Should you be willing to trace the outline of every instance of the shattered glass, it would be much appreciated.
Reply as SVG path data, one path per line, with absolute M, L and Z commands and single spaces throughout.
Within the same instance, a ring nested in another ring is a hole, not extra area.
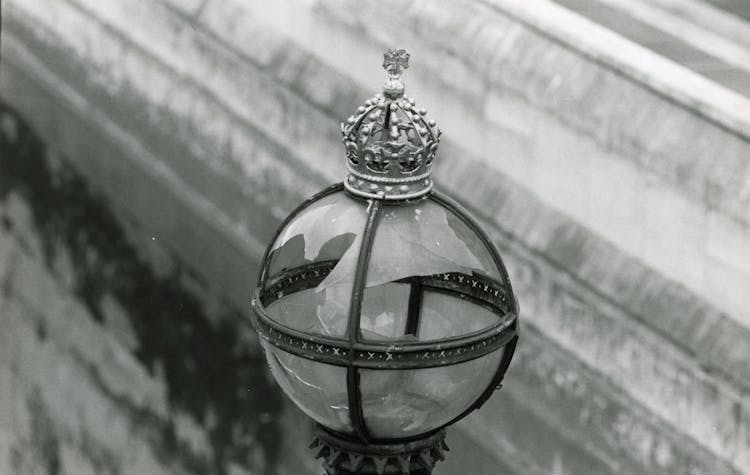
M 482 393 L 490 384 L 500 363 L 504 349 L 500 350 L 473 360 L 449 366 L 410 370 L 374 370 L 360 369 L 360 386 L 365 423 L 372 436 L 378 438 L 399 438 L 416 436 L 440 427 L 459 415 L 478 399 Z
M 367 218 L 366 206 L 341 192 L 326 196 L 306 208 L 287 225 L 275 242 L 269 255 L 269 264 L 265 288 L 269 287 L 292 271 L 316 263 L 326 263 L 337 272 L 349 275 L 354 275 L 361 245 L 362 234 Z M 276 321 L 299 330 L 329 336 L 345 336 L 353 284 L 353 278 L 332 285 L 312 287 L 288 293 L 268 306 L 267 312 Z
M 456 216 L 449 210 L 431 201 L 426 200 L 410 206 L 384 206 L 373 244 L 366 286 L 371 287 L 413 276 L 420 276 L 450 272 L 459 272 L 469 275 L 475 270 L 499 280 L 500 276 L 488 251 L 479 238 Z
M 499 317 L 487 309 L 470 301 L 462 300 L 458 294 L 449 295 L 432 292 L 426 287 L 422 287 L 422 310 L 416 318 L 416 336 L 408 334 L 407 325 L 410 285 L 406 281 L 413 277 L 455 272 L 470 276 L 475 272 L 503 282 L 502 276 L 485 244 L 467 224 L 453 212 L 432 201 L 423 201 L 410 206 L 384 206 L 374 238 L 364 293 L 360 326 L 363 340 L 381 340 L 422 341 L 461 335 L 483 329 L 497 323 Z M 353 277 L 335 268 L 326 281 L 352 283 Z M 350 257 L 346 255 L 341 259 L 342 263 Z
M 311 418 L 329 428 L 344 433 L 353 433 L 348 404 L 347 383 L 347 372 L 346 368 L 321 363 L 295 356 L 277 348 L 265 341 L 261 340 L 272 372 L 276 380 L 290 399 L 304 412 Z

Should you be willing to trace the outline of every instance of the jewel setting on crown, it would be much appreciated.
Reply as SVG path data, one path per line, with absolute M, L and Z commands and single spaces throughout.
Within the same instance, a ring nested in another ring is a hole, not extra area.
M 382 92 L 372 97 L 341 125 L 343 139 L 346 149 L 348 176 L 344 183 L 349 191 L 362 197 L 400 200 L 416 198 L 427 193 L 432 189 L 431 166 L 437 150 L 441 133 L 434 120 L 426 118 L 426 109 L 417 109 L 414 99 L 404 97 L 404 85 L 400 78 L 404 70 L 408 68 L 409 54 L 402 49 L 387 51 L 384 55 L 383 68 L 389 73 Z

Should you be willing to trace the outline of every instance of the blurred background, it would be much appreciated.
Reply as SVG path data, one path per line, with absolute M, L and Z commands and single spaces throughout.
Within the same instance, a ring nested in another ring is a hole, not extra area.
M 435 166 L 437 187 L 461 202 L 478 218 L 502 252 L 521 305 L 521 339 L 503 387 L 482 409 L 448 431 L 451 453 L 435 474 L 638 474 L 733 475 L 750 473 L 750 68 L 750 3 L 746 0 L 390 0 L 347 2 L 340 0 L 3 0 L 0 75 L 0 474 L 102 474 L 319 474 L 321 470 L 308 449 L 311 425 L 272 382 L 247 318 L 260 257 L 280 220 L 307 196 L 344 177 L 344 152 L 338 124 L 383 84 L 382 53 L 388 48 L 407 48 L 412 60 L 404 79 L 408 90 L 445 131 Z

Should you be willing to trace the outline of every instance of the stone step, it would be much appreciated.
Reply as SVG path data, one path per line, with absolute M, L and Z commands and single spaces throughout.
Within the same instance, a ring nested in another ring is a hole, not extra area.
M 743 0 L 703 0 L 707 3 L 711 4 L 720 9 L 730 14 L 735 15 L 744 19 L 750 22 L 750 5 Z
M 680 16 L 666 12 L 658 7 L 639 0 L 616 1 L 612 0 L 554 0 L 559 4 L 641 45 L 747 97 L 750 93 L 750 49 L 735 40 L 725 39 L 719 34 L 702 28 L 690 21 L 686 21 Z

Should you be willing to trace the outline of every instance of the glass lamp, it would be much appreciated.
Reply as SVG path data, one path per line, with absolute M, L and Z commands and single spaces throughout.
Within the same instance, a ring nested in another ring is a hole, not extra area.
M 383 63 L 388 75 L 383 92 L 367 100 L 342 126 L 348 175 L 343 183 L 331 186 L 302 204 L 285 220 L 266 252 L 253 305 L 255 324 L 272 373 L 287 396 L 318 425 L 314 446 L 328 474 L 429 474 L 446 449 L 443 429 L 479 407 L 500 384 L 512 357 L 517 339 L 518 306 L 499 252 L 469 214 L 448 197 L 434 190 L 430 173 L 441 133 L 435 123 L 405 95 L 401 76 L 410 56 L 403 50 L 389 50 Z

